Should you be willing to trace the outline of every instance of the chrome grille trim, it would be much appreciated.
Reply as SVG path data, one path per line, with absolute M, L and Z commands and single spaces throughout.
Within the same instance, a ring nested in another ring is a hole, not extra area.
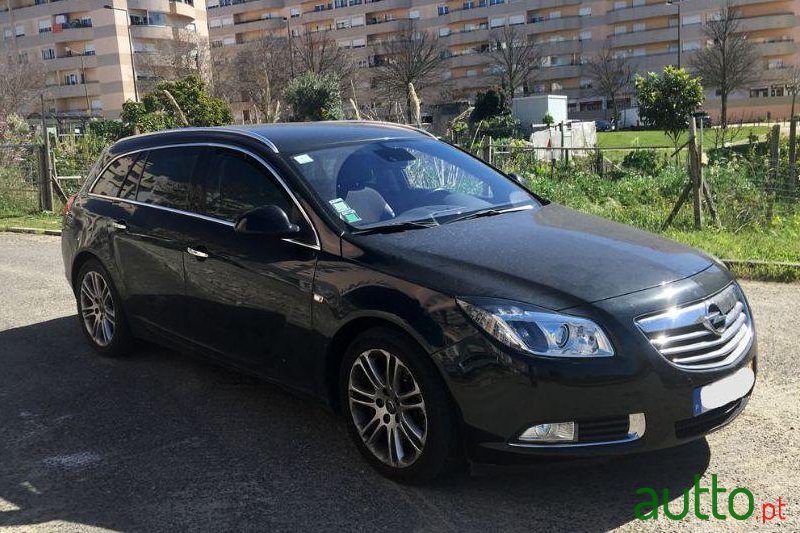
M 696 370 L 704 370 L 728 365 L 746 353 L 752 343 L 754 335 L 751 318 L 744 302 L 743 296 L 736 285 L 732 284 L 721 291 L 702 301 L 682 307 L 676 307 L 654 315 L 637 319 L 636 324 L 657 351 L 672 364 L 681 368 Z

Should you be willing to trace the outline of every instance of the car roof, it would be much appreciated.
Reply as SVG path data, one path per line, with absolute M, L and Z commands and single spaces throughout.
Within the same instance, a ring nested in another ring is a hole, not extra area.
M 323 122 L 284 123 L 249 125 L 238 125 L 202 128 L 184 128 L 151 133 L 126 138 L 118 142 L 111 151 L 120 153 L 133 149 L 144 149 L 153 147 L 162 143 L 183 142 L 191 141 L 200 136 L 205 140 L 216 133 L 223 137 L 227 137 L 239 135 L 258 140 L 267 145 L 271 151 L 275 153 L 307 151 L 333 145 L 384 139 L 417 138 L 434 137 L 429 132 L 406 125 L 373 121 L 327 121 Z

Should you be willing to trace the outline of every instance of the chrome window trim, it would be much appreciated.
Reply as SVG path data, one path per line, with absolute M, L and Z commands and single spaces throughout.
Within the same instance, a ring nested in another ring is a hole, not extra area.
M 180 132 L 213 133 L 223 131 L 241 135 L 258 141 L 268 146 L 273 153 L 278 154 L 279 151 L 276 145 L 268 138 L 257 134 L 250 131 L 226 126 L 219 127 L 188 127 L 177 129 L 145 133 L 126 137 L 123 139 L 130 139 L 163 135 L 169 133 Z
M 148 152 L 163 149 L 193 146 L 215 147 L 229 149 L 243 153 L 251 157 L 261 164 L 276 180 L 294 203 L 311 229 L 315 240 L 315 244 L 307 243 L 286 237 L 280 240 L 316 250 L 321 250 L 321 242 L 317 231 L 306 211 L 302 206 L 295 195 L 272 165 L 256 154 L 247 149 L 226 143 L 210 142 L 188 142 L 184 143 L 170 144 L 147 148 L 140 148 L 119 154 L 114 157 L 100 170 L 92 183 L 87 189 L 88 195 L 94 198 L 160 209 L 166 211 L 190 216 L 212 222 L 234 227 L 234 223 L 226 220 L 186 210 L 173 208 L 131 200 L 101 195 L 91 192 L 99 179 L 111 164 L 117 160 L 135 153 Z

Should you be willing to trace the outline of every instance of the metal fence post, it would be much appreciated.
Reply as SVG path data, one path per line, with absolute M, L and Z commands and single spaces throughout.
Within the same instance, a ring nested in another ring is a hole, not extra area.
M 696 135 L 697 133 L 696 118 L 690 114 L 689 164 L 692 184 L 693 204 L 694 226 L 698 230 L 702 228 L 702 214 L 701 203 L 702 181 L 702 170 Z
M 53 211 L 53 192 L 51 180 L 51 166 L 49 148 L 49 141 L 44 144 L 39 147 L 39 167 L 40 167 L 38 184 L 39 194 L 39 206 L 42 211 Z
M 795 192 L 797 185 L 797 140 L 796 136 L 797 122 L 797 115 L 790 118 L 789 142 L 788 153 L 789 160 L 788 189 L 790 194 Z

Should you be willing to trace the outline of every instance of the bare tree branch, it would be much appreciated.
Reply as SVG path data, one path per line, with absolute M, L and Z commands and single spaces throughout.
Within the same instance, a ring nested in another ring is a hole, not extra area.
M 415 23 L 411 22 L 393 38 L 383 43 L 380 48 L 380 60 L 375 78 L 377 90 L 380 95 L 393 99 L 402 95 L 404 99 L 406 119 L 409 123 L 413 121 L 411 86 L 420 95 L 442 83 L 444 68 L 444 46 L 428 31 L 418 29 Z
M 329 31 L 321 31 L 313 32 L 307 31 L 293 41 L 294 54 L 302 72 L 308 71 L 318 74 L 334 74 L 342 81 L 343 85 L 356 77 L 357 65 L 349 51 L 339 46 L 329 35 Z
M 592 82 L 593 89 L 598 96 L 605 97 L 612 110 L 612 118 L 615 123 L 619 123 L 618 99 L 627 92 L 632 91 L 633 69 L 627 58 L 620 55 L 615 56 L 611 47 L 606 43 L 598 52 L 587 61 L 585 67 Z
M 504 92 L 509 103 L 513 100 L 514 95 L 519 91 L 534 81 L 535 75 L 541 64 L 541 57 L 538 46 L 532 41 L 515 25 L 508 25 L 491 31 L 490 37 L 490 50 L 489 54 L 492 59 L 495 74 L 499 79 L 499 84 Z
M 44 68 L 38 60 L 30 60 L 25 53 L 21 55 L 11 48 L 4 48 L 0 46 L 0 85 L 0 118 L 4 118 L 13 113 L 23 115 L 31 112 L 30 106 L 34 101 L 45 89 L 45 79 Z
M 291 78 L 290 70 L 288 66 L 291 59 L 287 38 L 274 35 L 266 35 L 260 39 L 238 46 L 234 55 L 221 48 L 215 55 L 215 74 L 216 84 L 215 89 L 218 94 L 241 96 L 252 103 L 259 115 L 259 120 L 265 122 L 274 122 L 279 119 L 280 103 L 284 90 Z
M 183 78 L 191 74 L 198 74 L 207 83 L 211 81 L 211 67 L 210 52 L 207 41 L 196 33 L 185 29 L 175 29 L 175 38 L 168 40 L 161 40 L 138 52 L 135 59 L 138 74 L 142 75 L 145 79 L 140 83 L 142 92 L 150 92 L 160 81 L 171 81 Z
M 741 30 L 741 14 L 729 3 L 720 9 L 715 19 L 707 21 L 704 32 L 710 46 L 697 51 L 691 63 L 706 87 L 713 88 L 719 92 L 721 105 L 720 122 L 723 129 L 727 128 L 727 108 L 728 98 L 731 93 L 746 88 L 757 79 L 757 68 L 759 57 L 752 42 L 747 39 L 747 35 Z

